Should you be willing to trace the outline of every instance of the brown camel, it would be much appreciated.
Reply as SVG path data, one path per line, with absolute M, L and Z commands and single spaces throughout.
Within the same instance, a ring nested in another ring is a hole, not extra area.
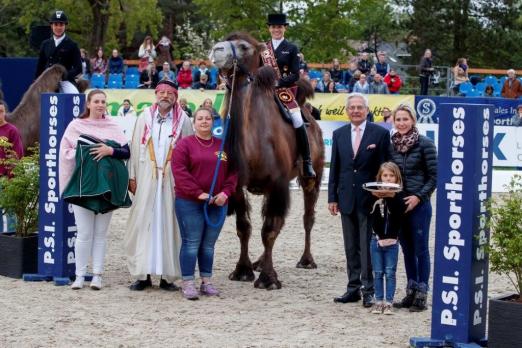
M 290 203 L 289 182 L 297 176 L 304 193 L 304 211 L 303 219 L 305 231 L 305 245 L 303 254 L 296 266 L 302 268 L 317 268 L 311 253 L 311 231 L 315 218 L 315 207 L 318 197 L 324 162 L 324 145 L 320 128 L 306 109 L 302 108 L 305 120 L 309 124 L 308 133 L 314 170 L 317 174 L 317 178 L 303 179 L 301 160 L 298 154 L 294 130 L 291 124 L 283 120 L 274 97 L 274 87 L 276 76 L 272 67 L 264 67 L 260 65 L 260 54 L 266 47 L 246 33 L 233 33 L 212 48 L 211 59 L 234 91 L 230 110 L 227 109 L 231 95 L 229 88 L 225 97 L 226 113 L 230 112 L 231 119 L 229 132 L 226 141 L 231 163 L 239 172 L 239 181 L 237 191 L 230 203 L 230 210 L 235 210 L 237 233 L 241 243 L 241 253 L 235 269 L 228 277 L 232 280 L 251 281 L 255 278 L 253 270 L 261 271 L 254 284 L 256 288 L 281 289 L 281 283 L 273 266 L 272 255 L 274 244 L 284 224 Z M 251 234 L 251 225 L 249 215 L 250 208 L 244 188 L 254 194 L 264 195 L 262 237 L 264 252 L 253 265 L 248 254 L 248 245 Z M 307 81 L 299 80 L 297 100 L 301 107 L 307 98 L 313 96 L 313 90 Z M 233 80 L 233 66 L 234 54 L 238 61 L 238 68 L 235 73 L 234 87 L 230 85 Z
M 44 71 L 31 85 L 27 90 L 18 106 L 7 117 L 7 121 L 16 126 L 20 133 L 25 150 L 39 141 L 40 131 L 40 95 L 43 93 L 55 93 L 59 88 L 59 84 L 65 72 L 65 68 L 61 65 L 53 65 Z M 78 86 L 81 94 L 88 86 L 88 81 L 80 81 Z

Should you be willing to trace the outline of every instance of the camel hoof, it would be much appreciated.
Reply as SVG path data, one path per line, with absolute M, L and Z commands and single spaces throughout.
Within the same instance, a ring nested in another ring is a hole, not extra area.
M 254 280 L 255 276 L 252 269 L 248 267 L 244 266 L 236 266 L 235 270 L 229 274 L 229 280 L 236 281 L 250 282 Z
M 272 276 L 268 276 L 263 273 L 261 273 L 258 279 L 254 282 L 254 287 L 259 289 L 274 290 L 281 289 L 282 285 L 280 281 L 277 279 L 277 275 L 275 274 Z
M 315 269 L 317 268 L 317 264 L 312 260 L 313 261 L 300 261 L 296 264 L 296 268 L 307 269 Z

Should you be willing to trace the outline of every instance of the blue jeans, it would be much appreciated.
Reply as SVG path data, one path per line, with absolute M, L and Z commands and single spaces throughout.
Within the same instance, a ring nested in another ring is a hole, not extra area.
M 432 214 L 432 207 L 430 201 L 420 203 L 410 212 L 405 215 L 406 220 L 402 228 L 399 238 L 404 256 L 405 268 L 408 281 L 408 288 L 420 291 L 426 293 L 429 288 L 428 284 L 429 280 L 431 267 L 429 249 L 429 231 Z
M 220 233 L 223 223 L 216 228 L 206 225 L 203 208 L 206 203 L 177 198 L 175 200 L 175 210 L 180 230 L 182 241 L 180 253 L 180 265 L 183 280 L 194 280 L 195 266 L 197 261 L 201 277 L 211 277 L 214 257 L 214 247 Z M 212 204 L 208 210 L 208 215 L 211 221 L 216 222 L 220 215 L 220 208 Z M 228 209 L 225 205 L 223 209 Z
M 377 301 L 384 301 L 384 274 L 386 277 L 386 294 L 385 298 L 387 302 L 393 302 L 396 286 L 396 271 L 398 259 L 398 255 L 399 247 L 398 243 L 394 245 L 383 247 L 379 246 L 376 238 L 374 236 L 371 241 L 370 248 L 372 264 L 374 275 L 374 283 L 375 297 Z

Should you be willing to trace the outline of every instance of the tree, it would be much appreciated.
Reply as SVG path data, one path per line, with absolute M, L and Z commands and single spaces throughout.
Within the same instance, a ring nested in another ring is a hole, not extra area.
M 117 1 L 101 0 L 52 0 L 48 1 L 28 0 L 3 0 L 3 9 L 0 13 L 1 23 L 9 23 L 0 36 L 10 40 L 11 45 L 0 46 L 0 55 L 8 56 L 25 55 L 35 55 L 34 51 L 30 50 L 27 43 L 19 39 L 11 40 L 17 33 L 24 32 L 24 37 L 28 35 L 32 26 L 37 25 L 46 25 L 51 12 L 55 9 L 63 9 L 69 17 L 69 25 L 67 31 L 79 45 L 93 51 L 97 46 L 116 47 L 122 48 L 122 45 L 129 45 L 137 32 L 148 32 L 157 37 L 159 27 L 162 23 L 162 15 L 157 6 L 157 0 L 121 0 Z M 119 35 L 123 24 L 125 35 Z

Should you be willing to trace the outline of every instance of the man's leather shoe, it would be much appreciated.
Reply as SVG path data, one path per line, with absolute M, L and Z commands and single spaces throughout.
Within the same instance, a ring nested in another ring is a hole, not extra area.
M 344 294 L 342 296 L 336 297 L 334 298 L 334 302 L 339 303 L 345 303 L 356 302 L 360 300 L 361 298 L 359 291 L 355 290 L 356 291 L 348 291 Z
M 148 275 L 146 280 L 137 280 L 129 286 L 129 289 L 133 291 L 141 291 L 149 287 L 152 287 L 152 283 L 151 280 L 150 275 Z
M 159 287 L 163 290 L 170 291 L 178 291 L 181 289 L 173 283 L 170 283 L 165 280 L 166 279 L 162 279 L 161 278 Z
M 373 303 L 373 294 L 364 294 L 363 297 L 363 307 L 367 308 L 372 307 Z

